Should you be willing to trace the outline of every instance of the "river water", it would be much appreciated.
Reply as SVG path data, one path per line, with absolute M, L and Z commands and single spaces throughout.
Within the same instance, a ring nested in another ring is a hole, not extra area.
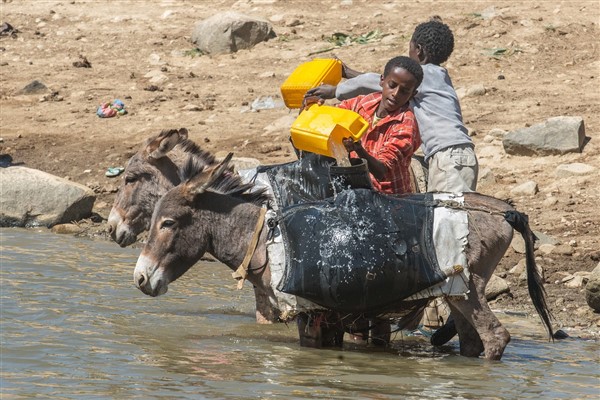
M 534 320 L 501 315 L 513 338 L 500 362 L 464 358 L 458 355 L 458 342 L 454 340 L 442 350 L 433 349 L 424 337 L 397 335 L 391 349 L 384 351 L 348 346 L 341 350 L 318 350 L 299 347 L 295 324 L 255 325 L 253 313 L 253 295 L 249 286 L 238 292 L 228 269 L 219 263 L 201 262 L 171 286 L 167 294 L 158 298 L 147 297 L 134 287 L 131 276 L 140 249 L 122 249 L 111 243 L 51 234 L 45 230 L 1 229 L 1 360 L 0 391 L 2 399 L 48 398 L 59 399 L 307 399 L 593 399 L 600 398 L 600 343 L 571 338 L 553 343 L 546 342 L 542 325 Z

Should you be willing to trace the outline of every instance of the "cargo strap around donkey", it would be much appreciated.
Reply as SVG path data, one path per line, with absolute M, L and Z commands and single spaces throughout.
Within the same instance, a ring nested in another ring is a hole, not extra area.
M 242 289 L 245 280 L 248 274 L 248 268 L 257 246 L 259 238 L 263 228 L 265 216 L 267 209 L 263 207 L 260 210 L 259 214 L 252 237 L 249 243 L 247 251 L 244 258 L 242 262 L 236 271 L 232 272 L 232 277 L 238 281 L 237 289 Z

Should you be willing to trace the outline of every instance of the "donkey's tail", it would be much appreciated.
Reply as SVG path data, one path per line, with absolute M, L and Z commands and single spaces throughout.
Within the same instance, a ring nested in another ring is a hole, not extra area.
M 521 234 L 525 242 L 527 278 L 528 290 L 534 306 L 538 314 L 542 320 L 549 334 L 549 339 L 553 339 L 553 330 L 550 319 L 551 315 L 546 302 L 546 293 L 543 286 L 543 282 L 536 265 L 534 253 L 534 241 L 537 239 L 529 227 L 528 216 L 515 210 L 509 210 L 504 215 L 506 221 L 517 231 Z

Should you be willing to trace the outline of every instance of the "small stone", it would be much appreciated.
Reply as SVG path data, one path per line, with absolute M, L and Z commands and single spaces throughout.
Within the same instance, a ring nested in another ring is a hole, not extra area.
M 556 331 L 555 331 L 552 338 L 560 340 L 561 339 L 565 339 L 569 337 L 569 335 L 564 331 L 560 329 Z
M 509 270 L 509 274 L 520 275 L 524 272 L 525 272 L 526 264 L 526 259 L 524 258 L 520 260 L 519 261 L 519 262 L 513 267 Z
M 532 196 L 538 193 L 539 191 L 537 183 L 533 181 L 528 181 L 514 187 L 510 192 L 514 195 L 519 195 Z
M 546 207 L 550 207 L 555 205 L 558 203 L 558 199 L 555 197 L 552 196 L 547 198 L 543 201 L 543 205 Z
M 501 294 L 510 292 L 510 288 L 508 283 L 505 279 L 501 278 L 494 274 L 493 274 L 490 279 L 485 289 L 485 294 L 488 301 L 496 298 Z
M 187 104 L 189 105 L 185 105 L 183 108 L 184 111 L 195 111 L 193 112 L 203 111 L 204 109 L 204 107 L 198 105 L 192 104 Z
M 263 144 L 260 149 L 259 152 L 263 154 L 271 153 L 272 152 L 279 151 L 283 148 L 279 145 L 270 143 L 268 144 Z
M 498 139 L 502 139 L 507 133 L 505 130 L 497 128 L 492 128 L 487 134 L 487 136 L 490 136 Z
M 97 209 L 101 209 L 108 208 L 109 204 L 103 201 L 99 201 L 94 204 L 94 208 Z M 103 191 L 107 192 L 106 190 Z
M 37 94 L 45 92 L 49 90 L 46 85 L 45 85 L 41 82 L 37 80 L 34 80 L 18 92 L 18 94 Z
M 278 23 L 284 20 L 284 15 L 282 14 L 277 14 L 275 15 L 271 15 L 273 16 L 269 17 L 269 21 L 273 22 L 274 23 Z
M 465 96 L 481 96 L 486 94 L 486 90 L 483 84 L 477 84 L 470 87 L 466 90 Z
M 556 246 L 555 246 L 551 244 L 543 244 L 539 246 L 538 251 L 545 255 L 547 255 L 551 254 L 554 250 Z
M 259 78 L 270 78 L 275 77 L 275 73 L 272 71 L 267 71 L 258 75 Z
M 77 225 L 73 224 L 58 224 L 60 225 L 56 225 L 51 228 L 51 232 L 58 234 L 74 234 L 79 233 L 83 230 Z
M 292 19 L 287 19 L 285 22 L 285 26 L 288 27 L 295 27 L 301 25 L 302 23 L 299 19 L 295 18 L 290 18 Z
M 571 288 L 579 288 L 583 286 L 583 277 L 579 276 L 572 276 L 572 279 L 571 279 L 565 283 L 565 286 Z
M 565 255 L 569 256 L 573 254 L 573 250 L 570 245 L 564 244 L 560 244 L 556 246 L 554 250 L 554 253 L 558 254 Z
M 595 167 L 587 164 L 581 163 L 573 163 L 569 164 L 563 164 L 558 166 L 555 171 L 555 176 L 563 178 L 575 176 L 579 176 L 588 175 L 592 174 L 596 169 Z

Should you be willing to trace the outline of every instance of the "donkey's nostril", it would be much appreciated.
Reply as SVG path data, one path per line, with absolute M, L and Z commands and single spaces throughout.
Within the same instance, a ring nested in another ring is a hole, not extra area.
M 145 274 L 140 274 L 139 279 L 138 277 L 137 284 L 139 288 L 140 286 L 140 288 L 144 286 L 147 280 Z

